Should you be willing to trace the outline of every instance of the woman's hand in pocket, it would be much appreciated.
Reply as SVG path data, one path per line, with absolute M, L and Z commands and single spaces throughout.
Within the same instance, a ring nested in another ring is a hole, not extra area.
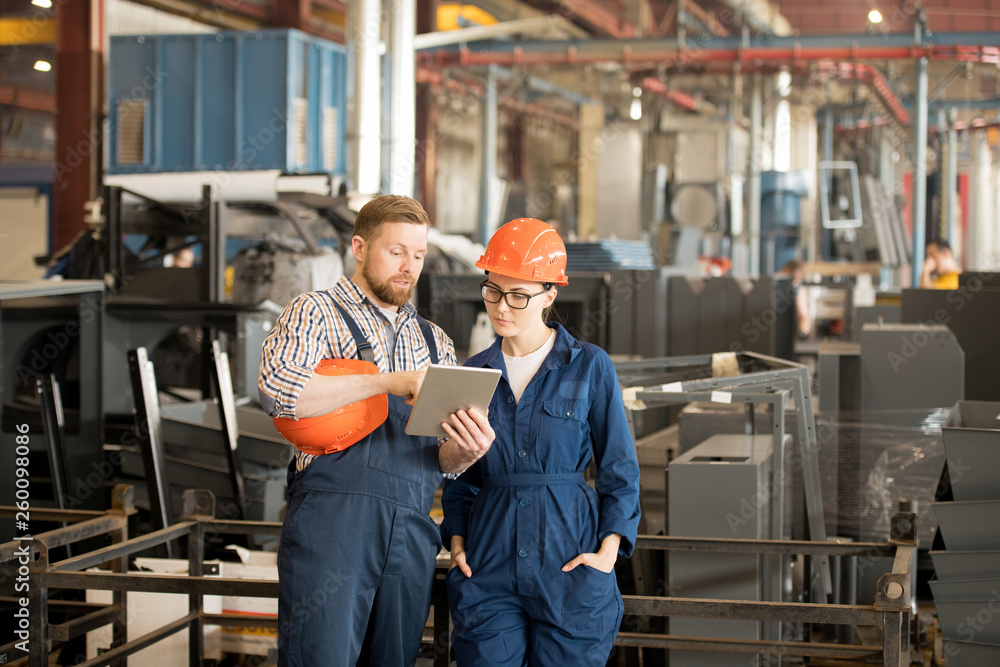
M 472 576 L 472 571 L 467 563 L 464 537 L 456 536 L 452 536 L 451 540 L 450 553 L 451 557 L 449 571 L 457 566 L 467 578 Z
M 562 572 L 568 572 L 574 569 L 579 565 L 585 565 L 598 570 L 607 574 L 612 572 L 617 560 L 618 550 L 620 543 L 620 536 L 616 534 L 611 534 L 603 540 L 600 550 L 595 553 L 583 553 L 577 556 L 562 567 Z

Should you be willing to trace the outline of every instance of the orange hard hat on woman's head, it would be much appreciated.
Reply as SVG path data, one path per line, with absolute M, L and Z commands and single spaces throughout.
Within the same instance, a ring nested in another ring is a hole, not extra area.
M 567 259 L 565 245 L 555 229 L 543 221 L 532 218 L 518 218 L 507 223 L 498 229 L 489 241 L 485 252 L 474 266 L 492 273 L 530 281 L 560 285 L 568 284 L 566 273 Z
M 273 419 L 276 428 L 281 435 L 298 449 L 306 454 L 319 455 L 343 450 L 358 442 L 385 422 L 388 412 L 388 399 L 386 394 L 380 394 L 344 406 L 330 413 L 320 416 L 295 420 L 277 417 Z M 379 372 L 374 363 L 356 359 L 327 359 L 320 362 L 313 371 L 320 376 L 375 374 Z

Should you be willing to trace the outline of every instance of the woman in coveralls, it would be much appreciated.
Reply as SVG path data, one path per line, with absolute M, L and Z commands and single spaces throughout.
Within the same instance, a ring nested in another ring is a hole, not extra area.
M 444 490 L 442 535 L 452 554 L 446 583 L 454 625 L 453 642 L 458 665 L 522 666 L 605 665 L 622 618 L 623 604 L 613 571 L 618 555 L 631 556 L 639 522 L 639 468 L 615 370 L 607 354 L 596 346 L 578 341 L 561 326 L 543 319 L 556 297 L 555 285 L 565 285 L 566 250 L 556 231 L 540 220 L 524 218 L 511 221 L 497 231 L 476 266 L 488 272 L 481 291 L 497 338 L 491 347 L 470 359 L 465 365 L 501 369 L 502 377 L 489 408 L 489 421 L 497 436 L 487 454 Z M 596 491 L 582 477 L 593 459 L 597 464 Z

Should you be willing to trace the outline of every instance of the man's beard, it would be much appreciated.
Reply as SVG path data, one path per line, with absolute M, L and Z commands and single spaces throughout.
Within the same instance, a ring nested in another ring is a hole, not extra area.
M 416 283 L 411 279 L 401 275 L 391 277 L 385 280 L 380 280 L 370 272 L 368 266 L 362 267 L 362 274 L 372 293 L 377 299 L 392 306 L 398 307 L 409 301 L 411 297 Z M 392 285 L 392 281 L 397 279 L 405 279 L 410 281 L 409 287 L 405 289 L 396 288 Z

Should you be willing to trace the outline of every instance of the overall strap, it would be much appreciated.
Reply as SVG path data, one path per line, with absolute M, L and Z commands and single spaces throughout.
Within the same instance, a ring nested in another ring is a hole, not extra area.
M 375 355 L 371 344 L 365 336 L 356 322 L 334 298 L 333 304 L 341 316 L 352 335 L 355 340 L 359 357 L 363 360 L 375 364 Z
M 438 349 L 435 341 L 433 329 L 431 323 L 427 320 L 419 315 L 415 315 L 415 318 L 426 343 L 430 355 L 431 363 L 437 365 L 441 361 Z

